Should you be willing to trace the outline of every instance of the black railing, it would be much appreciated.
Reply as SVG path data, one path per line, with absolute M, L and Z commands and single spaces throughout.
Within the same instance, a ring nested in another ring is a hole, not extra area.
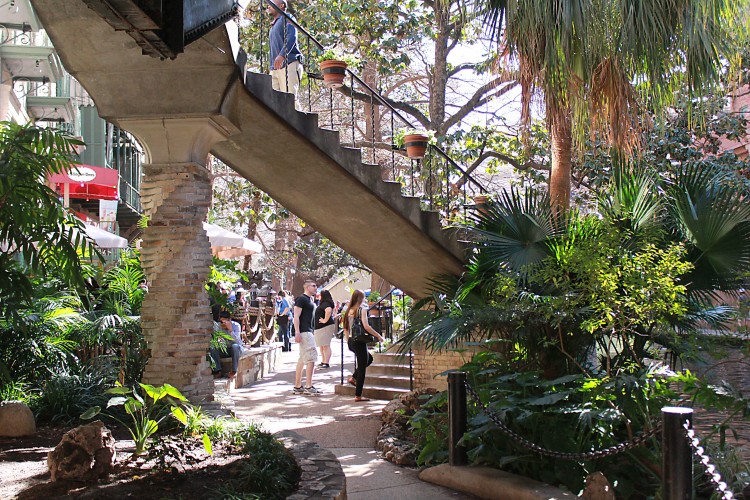
M 285 36 L 288 22 L 294 26 L 298 34 L 298 45 L 303 58 L 305 70 L 297 97 L 299 110 L 318 114 L 320 118 L 319 126 L 340 131 L 341 146 L 361 149 L 363 160 L 380 167 L 383 180 L 401 183 L 402 195 L 420 198 L 423 209 L 439 212 L 444 224 L 451 224 L 464 221 L 467 208 L 474 196 L 486 193 L 485 188 L 438 145 L 430 144 L 423 159 L 409 159 L 401 148 L 396 145 L 397 128 L 419 129 L 410 119 L 397 109 L 399 103 L 384 96 L 377 89 L 374 77 L 362 78 L 348 67 L 345 72 L 346 77 L 343 85 L 335 90 L 324 85 L 318 61 L 325 48 L 317 39 L 296 20 L 267 0 L 259 0 L 256 9 L 253 5 L 246 12 L 246 23 L 241 31 L 242 42 L 248 52 L 247 65 L 249 70 L 267 74 L 271 66 L 268 36 L 271 21 L 264 7 L 269 6 L 279 12 L 288 21 L 284 25 Z M 284 75 L 289 83 L 288 68 Z M 368 74 L 375 74 L 370 66 Z

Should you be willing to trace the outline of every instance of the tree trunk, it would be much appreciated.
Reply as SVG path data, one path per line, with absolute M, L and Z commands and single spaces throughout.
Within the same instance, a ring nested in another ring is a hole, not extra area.
M 451 4 L 439 6 L 436 2 L 435 7 L 436 31 L 435 36 L 434 65 L 427 70 L 430 83 L 429 104 L 429 116 L 432 128 L 439 137 L 447 133 L 443 128 L 445 120 L 446 107 L 445 103 L 446 97 L 447 73 L 447 58 L 449 53 L 448 46 L 451 30 L 449 25 Z
M 571 184 L 572 146 L 571 116 L 569 107 L 557 113 L 549 119 L 550 129 L 552 157 L 549 181 L 549 189 L 551 205 L 557 212 L 566 210 L 570 207 Z

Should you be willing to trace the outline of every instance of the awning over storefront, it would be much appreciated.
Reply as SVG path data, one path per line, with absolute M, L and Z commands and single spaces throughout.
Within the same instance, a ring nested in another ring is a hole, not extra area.
M 48 180 L 59 194 L 65 194 L 65 185 L 69 186 L 68 197 L 73 199 L 100 200 L 118 200 L 119 175 L 118 170 L 82 164 L 77 164 L 67 172 L 53 175 Z

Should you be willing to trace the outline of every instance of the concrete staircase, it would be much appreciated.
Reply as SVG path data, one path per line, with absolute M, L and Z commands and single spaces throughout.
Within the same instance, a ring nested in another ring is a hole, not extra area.
M 272 91 L 270 76 L 247 73 L 244 69 L 246 56 L 239 46 L 237 25 L 231 22 L 208 33 L 185 48 L 174 60 L 160 60 L 145 55 L 127 32 L 117 31 L 81 0 L 31 0 L 66 69 L 86 88 L 102 117 L 135 134 L 143 144 L 150 164 L 169 165 L 177 172 L 184 164 L 204 164 L 206 152 L 212 153 L 339 246 L 411 296 L 422 296 L 429 291 L 428 279 L 439 273 L 461 274 L 465 250 L 453 232 L 443 230 L 438 213 L 421 209 L 419 198 L 402 196 L 400 183 L 382 181 L 380 166 L 365 163 L 359 149 L 341 147 L 338 132 L 319 128 L 317 115 L 296 111 L 292 95 Z M 193 207 L 180 207 L 180 213 L 189 213 Z
M 385 352 L 387 353 L 373 353 L 373 362 L 367 369 L 365 383 L 362 396 L 373 399 L 391 400 L 403 394 L 410 392 L 410 375 L 409 356 Z M 335 393 L 354 397 L 355 387 L 349 384 L 335 386 Z

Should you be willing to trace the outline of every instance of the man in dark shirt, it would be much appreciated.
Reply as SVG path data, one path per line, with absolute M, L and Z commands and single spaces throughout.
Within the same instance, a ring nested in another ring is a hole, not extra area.
M 315 281 L 307 280 L 304 284 L 304 293 L 295 299 L 293 321 L 296 334 L 295 341 L 300 344 L 298 363 L 296 367 L 295 382 L 293 394 L 320 395 L 320 391 L 313 386 L 312 382 L 317 354 L 313 332 L 314 328 L 315 306 L 313 299 L 317 289 Z M 306 371 L 307 386 L 302 387 L 302 375 L 303 367 Z

